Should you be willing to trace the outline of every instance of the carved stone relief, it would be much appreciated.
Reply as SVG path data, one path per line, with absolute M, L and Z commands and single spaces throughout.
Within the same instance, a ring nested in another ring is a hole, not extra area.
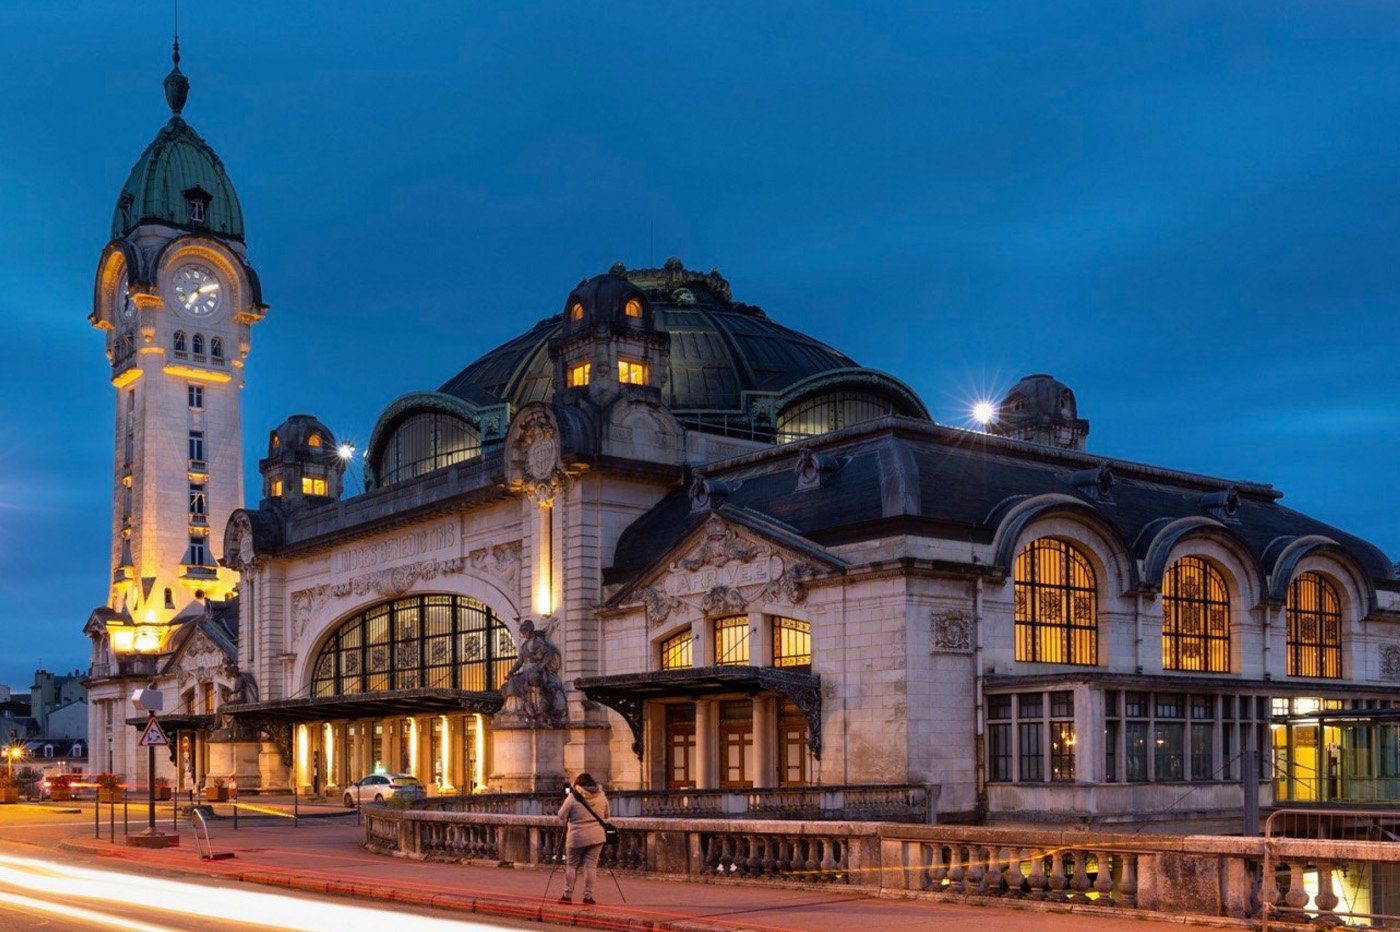
M 747 601 L 741 593 L 736 589 L 724 586 L 716 586 L 704 595 L 700 603 L 701 610 L 706 616 L 715 615 L 741 613 L 747 609 Z
M 644 606 L 649 627 L 663 624 L 672 612 L 683 604 L 680 600 L 671 597 L 651 587 L 645 587 L 637 590 L 635 594 Z
M 932 613 L 932 652 L 970 653 L 972 649 L 972 628 L 971 621 L 964 612 L 955 610 Z
M 521 543 L 517 541 L 473 550 L 463 557 L 420 561 L 361 574 L 336 584 L 323 584 L 296 591 L 290 595 L 294 638 L 301 639 L 314 615 L 322 609 L 330 598 L 364 597 L 393 598 L 406 592 L 416 583 L 462 573 L 469 569 L 497 577 L 509 588 L 515 583 L 520 571 Z
M 721 519 L 712 517 L 705 525 L 705 537 L 700 546 L 688 557 L 676 561 L 676 565 L 687 571 L 695 571 L 706 565 L 719 567 L 731 562 L 749 563 L 758 556 L 769 552 L 769 548 L 755 544 L 743 538 L 732 528 L 726 525 Z
M 1380 648 L 1380 675 L 1383 680 L 1400 681 L 1400 645 L 1385 645 Z

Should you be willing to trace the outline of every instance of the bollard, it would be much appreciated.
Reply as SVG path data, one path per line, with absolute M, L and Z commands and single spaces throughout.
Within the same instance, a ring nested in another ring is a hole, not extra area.
M 233 810 L 233 827 L 235 831 L 239 828 L 239 816 L 238 805 L 235 803 L 232 808 Z
M 95 838 L 99 841 L 101 836 L 100 829 L 100 803 L 95 798 L 94 805 Z
M 129 813 L 128 802 L 124 794 L 123 797 L 123 835 L 129 835 Z
M 294 783 L 292 788 L 293 802 L 293 822 L 294 828 L 299 828 L 299 813 L 298 802 L 299 796 L 298 791 L 299 787 Z
M 115 839 L 115 802 L 114 797 L 109 797 L 109 841 L 114 843 Z

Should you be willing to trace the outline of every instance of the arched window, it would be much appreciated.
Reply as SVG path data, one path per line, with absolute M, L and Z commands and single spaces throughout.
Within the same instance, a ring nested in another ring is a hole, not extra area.
M 1342 619 L 1338 594 L 1330 582 L 1314 571 L 1296 576 L 1290 585 L 1286 603 L 1287 633 L 1287 676 L 1335 677 L 1341 677 L 1341 635 Z
M 344 622 L 324 645 L 312 668 L 312 695 L 316 697 L 425 688 L 498 691 L 517 655 L 509 630 L 489 608 L 474 599 L 453 595 L 426 595 L 404 598 L 377 605 Z
M 714 664 L 719 665 L 748 665 L 750 658 L 749 627 L 748 615 L 739 615 L 719 618 L 714 621 Z
M 187 352 L 187 338 L 184 331 L 176 331 L 173 340 L 173 348 L 176 353 L 183 353 Z
M 1020 661 L 1097 665 L 1097 624 L 1096 581 L 1092 567 L 1084 556 L 1068 544 L 1054 538 L 1041 538 L 1030 543 L 1017 555 L 1014 571 L 1015 656 Z
M 210 345 L 210 353 L 212 358 L 218 360 L 222 360 L 224 355 L 222 338 L 216 336 L 211 338 Z
M 896 413 L 897 406 L 878 394 L 856 390 L 841 390 L 812 396 L 779 413 L 777 421 L 778 440 L 785 443 L 805 436 L 815 436 L 866 421 Z
M 1182 557 L 1168 569 L 1162 587 L 1163 623 L 1162 638 L 1164 670 L 1228 672 L 1230 668 L 1230 610 L 1225 580 L 1219 571 L 1199 557 Z
M 662 670 L 683 669 L 692 667 L 693 662 L 691 629 L 687 628 L 667 639 L 660 644 L 660 665 Z
M 205 349 L 205 343 L 203 334 L 195 333 L 192 338 L 192 353 L 197 356 L 203 356 Z
M 477 429 L 463 419 L 444 413 L 427 412 L 411 415 L 398 424 L 380 447 L 376 473 L 382 486 L 405 481 L 477 456 L 481 451 L 480 435 Z

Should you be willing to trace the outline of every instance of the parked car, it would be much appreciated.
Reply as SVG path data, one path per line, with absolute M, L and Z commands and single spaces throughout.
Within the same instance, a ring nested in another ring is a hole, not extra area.
M 426 791 L 422 783 L 410 774 L 370 774 L 356 781 L 345 789 L 343 798 L 345 807 L 352 808 L 366 801 L 383 802 L 393 798 L 399 798 L 415 801 L 426 798 Z

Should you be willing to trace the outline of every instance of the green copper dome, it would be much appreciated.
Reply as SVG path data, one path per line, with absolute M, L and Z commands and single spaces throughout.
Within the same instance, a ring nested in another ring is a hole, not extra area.
M 160 130 L 133 167 L 118 199 L 113 217 L 111 237 L 117 239 L 142 222 L 152 221 L 240 240 L 244 237 L 243 217 L 237 195 L 221 161 L 211 148 L 180 116 L 188 90 L 188 81 L 179 70 L 178 43 L 174 57 L 175 65 L 163 84 L 173 114 L 168 123 Z

